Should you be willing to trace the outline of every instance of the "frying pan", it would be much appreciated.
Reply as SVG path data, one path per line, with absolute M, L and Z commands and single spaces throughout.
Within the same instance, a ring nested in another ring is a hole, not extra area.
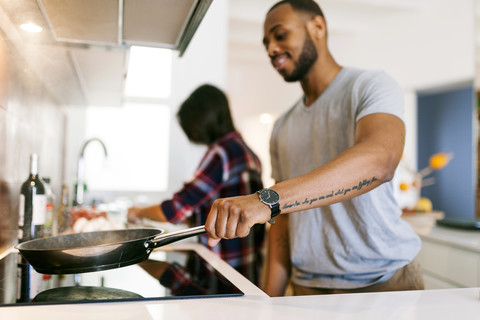
M 147 259 L 153 249 L 180 240 L 205 233 L 205 226 L 201 226 L 163 234 L 163 230 L 157 229 L 131 229 L 80 233 L 30 240 L 19 244 L 15 247 L 25 259 L 37 272 L 45 274 L 62 274 L 83 273 L 122 267 L 138 263 Z

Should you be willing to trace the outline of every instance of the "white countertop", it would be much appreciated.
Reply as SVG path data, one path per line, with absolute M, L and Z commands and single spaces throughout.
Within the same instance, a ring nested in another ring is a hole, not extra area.
M 330 320 L 343 319 L 368 320 L 403 319 L 440 320 L 447 319 L 476 320 L 480 319 L 480 288 L 468 288 L 466 289 L 452 289 L 396 292 L 330 295 L 270 298 L 264 296 L 246 295 L 242 297 L 223 298 L 186 299 L 145 302 L 106 303 L 88 304 L 15 307 L 8 307 L 0 308 L 0 319 L 54 320 L 59 319 L 77 320 L 92 319 L 111 320 L 136 319 L 149 320 L 172 319 L 178 320 L 182 319 L 263 319 L 326 319 Z
M 465 230 L 457 229 L 435 225 L 428 234 L 420 234 L 420 237 L 426 239 L 446 244 L 468 250 L 474 251 L 480 253 L 480 231 L 476 230 Z
M 271 298 L 203 246 L 185 243 L 177 243 L 163 248 L 162 250 L 185 249 L 193 248 L 236 285 L 246 295 L 239 297 L 219 298 L 183 299 L 137 302 L 73 304 L 64 305 L 20 306 L 0 307 L 0 319 L 71 320 L 97 319 L 106 320 L 140 319 L 145 320 L 174 319 L 229 319 L 326 319 L 330 320 L 341 319 L 369 320 L 376 319 L 405 319 L 438 320 L 447 319 L 480 320 L 480 288 L 433 290 L 312 296 L 283 297 Z
M 463 249 L 480 253 L 480 230 L 471 230 L 455 228 L 437 225 L 436 222 L 436 216 L 427 214 L 418 214 L 414 215 L 406 216 L 403 217 L 412 227 L 419 236 L 423 239 L 440 243 Z

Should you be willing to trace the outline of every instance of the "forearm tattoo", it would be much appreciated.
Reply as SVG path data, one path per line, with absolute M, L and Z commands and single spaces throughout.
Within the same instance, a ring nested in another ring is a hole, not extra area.
M 306 198 L 302 201 L 296 201 L 293 203 L 285 203 L 281 209 L 287 209 L 293 207 L 301 206 L 306 205 L 311 205 L 317 201 L 336 197 L 341 196 L 346 196 L 350 192 L 355 191 L 360 191 L 364 186 L 368 186 L 378 179 L 373 176 L 370 180 L 366 179 L 351 187 L 347 188 L 339 189 L 336 191 L 332 190 L 330 193 L 316 197 L 310 198 Z

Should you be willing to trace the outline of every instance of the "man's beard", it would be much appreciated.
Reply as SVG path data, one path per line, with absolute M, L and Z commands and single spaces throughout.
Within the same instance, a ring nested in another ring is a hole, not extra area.
M 284 80 L 288 82 L 295 82 L 300 80 L 308 73 L 312 66 L 316 61 L 318 57 L 318 53 L 313 42 L 308 33 L 306 33 L 306 38 L 299 59 L 295 63 L 295 68 L 291 74 L 283 74 Z

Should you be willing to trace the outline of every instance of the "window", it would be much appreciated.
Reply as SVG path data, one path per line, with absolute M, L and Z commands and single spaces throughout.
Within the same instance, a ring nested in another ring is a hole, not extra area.
M 104 152 L 100 144 L 92 143 L 85 151 L 84 160 L 85 180 L 90 191 L 144 191 L 161 192 L 167 190 L 168 176 L 168 171 L 170 123 L 170 108 L 167 103 L 171 93 L 172 61 L 172 51 L 167 49 L 131 46 L 129 53 L 128 69 L 124 94 L 127 101 L 122 108 L 114 107 L 96 106 L 88 107 L 87 112 L 86 138 L 100 138 L 106 145 L 108 156 L 105 161 Z
M 88 107 L 87 112 L 87 125 L 86 132 L 88 138 L 96 137 L 101 139 L 106 145 L 108 156 L 105 161 L 103 149 L 99 144 L 93 143 L 85 150 L 84 161 L 86 182 L 89 190 L 120 191 L 163 191 L 167 190 L 168 172 L 168 158 L 170 123 L 170 107 L 163 105 L 126 103 L 124 108 L 106 107 Z

